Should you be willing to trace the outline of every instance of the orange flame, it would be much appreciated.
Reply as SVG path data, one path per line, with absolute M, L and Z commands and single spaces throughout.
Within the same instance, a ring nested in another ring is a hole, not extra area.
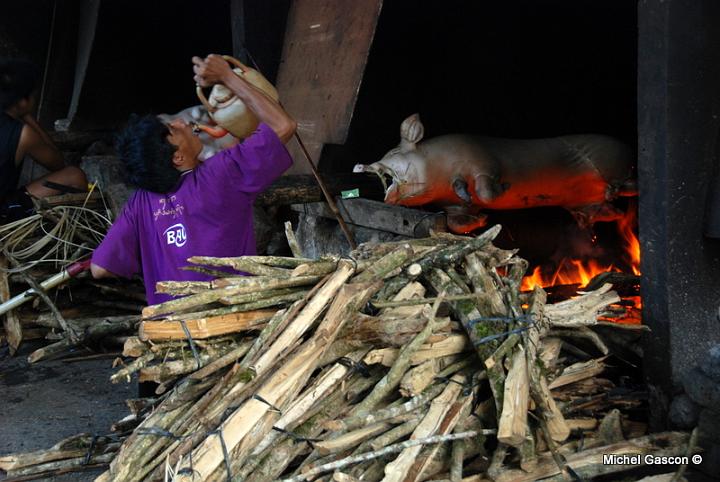
M 531 275 L 524 277 L 521 288 L 523 290 L 531 290 L 536 286 L 544 287 L 576 284 L 583 288 L 596 276 L 604 272 L 622 271 L 613 264 L 604 265 L 595 260 L 582 261 L 568 258 L 562 260 L 555 272 L 550 275 L 543 273 L 542 267 L 536 267 Z M 626 215 L 617 222 L 617 227 L 625 246 L 623 263 L 628 265 L 634 275 L 640 275 L 640 244 L 634 230 L 637 218 L 637 212 L 636 205 L 631 205 Z

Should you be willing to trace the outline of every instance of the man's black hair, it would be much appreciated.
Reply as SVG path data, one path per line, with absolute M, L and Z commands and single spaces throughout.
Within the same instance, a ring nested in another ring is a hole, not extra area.
M 126 127 L 116 138 L 115 147 L 119 155 L 126 165 L 126 182 L 131 185 L 154 193 L 166 193 L 172 191 L 177 184 L 181 174 L 174 166 L 172 160 L 176 147 L 168 142 L 169 128 L 153 115 L 140 116 L 132 114 Z
M 40 71 L 35 64 L 27 60 L 11 58 L 0 58 L 0 109 L 5 110 L 12 106 L 17 102 L 25 98 L 29 98 L 38 85 L 40 77 Z

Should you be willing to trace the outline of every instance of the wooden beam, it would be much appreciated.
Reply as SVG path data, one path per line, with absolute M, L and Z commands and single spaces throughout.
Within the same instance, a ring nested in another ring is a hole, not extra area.
M 363 198 L 345 199 L 338 199 L 337 204 L 341 214 L 348 224 L 370 228 L 411 237 L 424 237 L 429 235 L 430 229 L 437 231 L 447 231 L 447 226 L 445 214 L 437 214 L 421 210 L 386 204 L 382 202 Z M 325 203 L 310 203 L 301 205 L 293 205 L 292 210 L 299 212 L 325 218 L 333 219 L 334 215 Z
M 304 0 L 292 2 L 288 16 L 282 56 L 277 82 L 277 88 L 285 108 L 298 122 L 298 131 L 312 158 L 318 161 L 324 143 L 343 144 L 346 139 L 381 9 L 382 0 L 369 0 L 346 2 L 338 2 L 334 0 Z M 297 174 L 311 172 L 307 162 L 296 162 L 290 172 Z M 288 148 L 295 159 L 301 159 L 301 152 L 297 142 L 289 142 Z
M 258 196 L 255 202 L 259 205 L 286 205 L 298 203 L 307 203 L 324 201 L 323 193 L 313 175 L 284 175 L 277 180 L 267 189 Z M 358 189 L 362 197 L 366 198 L 383 200 L 383 192 L 381 184 L 377 178 L 365 174 L 351 173 L 335 173 L 331 174 L 320 175 L 331 195 L 338 196 L 345 190 Z

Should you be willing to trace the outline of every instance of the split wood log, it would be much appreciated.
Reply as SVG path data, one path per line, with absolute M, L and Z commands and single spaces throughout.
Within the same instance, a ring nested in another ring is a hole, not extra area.
M 226 314 L 238 312 L 245 312 L 282 305 L 286 305 L 303 298 L 307 292 L 307 290 L 287 288 L 268 291 L 267 292 L 252 294 L 246 294 L 222 298 L 218 301 L 226 305 L 231 305 L 229 309 L 217 309 L 217 314 Z
M 372 305 L 379 309 L 414 306 L 434 303 L 437 299 L 437 297 L 431 297 L 429 298 L 418 298 L 402 299 L 398 300 L 381 302 L 381 301 L 372 302 Z M 475 300 L 486 295 L 482 294 L 467 294 L 463 295 L 451 296 L 449 295 L 444 298 L 446 302 L 456 301 Z
M 518 450 L 520 454 L 520 468 L 525 471 L 533 471 L 537 465 L 537 454 L 535 438 L 529 426 L 528 425 L 525 438 Z
M 470 301 L 457 301 L 450 304 L 480 356 L 481 360 L 488 359 L 500 343 L 496 341 L 480 343 L 484 338 L 504 332 L 508 326 L 500 321 L 489 320 L 479 321 L 482 317 L 495 317 L 494 313 L 481 313 L 476 304 Z M 429 282 L 437 292 L 445 292 L 450 295 L 461 295 L 466 293 L 443 271 L 436 268 L 427 273 L 427 278 Z
M 622 415 L 618 409 L 613 409 L 604 416 L 599 426 L 597 436 L 600 442 L 606 445 L 620 442 L 626 439 L 623 434 L 622 421 Z
M 174 464 L 206 436 L 209 427 L 216 427 L 222 415 L 233 402 L 234 397 L 227 396 L 238 383 L 246 385 L 251 378 L 246 372 L 255 358 L 273 338 L 274 334 L 285 327 L 285 323 L 296 314 L 304 306 L 304 302 L 298 302 L 289 310 L 278 312 L 255 340 L 253 346 L 240 363 L 223 376 L 218 382 L 188 409 L 180 419 L 169 419 L 165 414 L 178 408 L 178 404 L 174 401 L 172 396 L 165 400 L 157 410 L 143 422 L 146 426 L 172 430 L 186 437 L 182 443 L 168 443 L 168 439 L 162 439 L 151 444 L 144 438 L 136 438 L 137 431 L 130 437 L 118 456 L 118 460 L 136 460 L 140 455 L 147 459 L 144 454 L 149 453 L 156 458 L 144 468 L 136 477 L 142 477 L 155 466 L 165 463 Z M 182 383 L 174 389 L 176 397 L 182 406 L 186 394 L 193 391 L 198 384 Z M 126 469 L 128 462 L 119 463 L 110 468 L 116 480 L 126 480 L 130 474 Z M 156 467 L 154 478 L 161 477 Z M 188 397 L 193 400 L 192 393 Z
M 582 326 L 570 329 L 551 329 L 548 334 L 549 336 L 558 337 L 583 339 L 587 340 L 595 346 L 603 355 L 607 355 L 609 353 L 609 349 L 597 333 L 596 333 L 591 329 L 586 326 Z
M 432 359 L 424 362 L 415 367 L 411 368 L 403 377 L 400 383 L 399 390 L 404 397 L 413 397 L 418 395 L 428 386 L 433 382 L 440 370 L 440 359 Z
M 163 317 L 163 321 L 177 321 L 220 316 L 259 310 L 267 308 L 290 304 L 296 301 L 303 299 L 308 292 L 304 290 L 288 289 L 279 289 L 252 296 L 258 300 L 250 302 L 219 308 L 214 308 L 197 312 L 186 312 L 170 315 Z M 223 299 L 222 302 L 229 302 L 231 299 Z M 266 294 L 270 296 L 266 298 L 262 296 Z M 246 295 L 239 295 L 246 299 Z M 274 294 L 276 293 L 287 293 L 285 294 Z
M 414 336 L 423 329 L 427 322 L 427 318 L 421 313 L 417 316 L 406 318 L 392 318 L 382 315 L 375 317 L 360 313 L 354 314 L 352 322 L 345 326 L 339 337 L 342 341 L 354 346 L 363 345 L 402 347 L 412 340 Z M 436 343 L 447 338 L 452 327 L 450 320 L 446 318 L 436 334 L 429 339 L 428 343 Z M 429 307 L 421 308 L 427 311 Z
M 466 271 L 471 280 L 475 294 L 482 295 L 477 302 L 482 304 L 481 312 L 490 314 L 491 312 L 495 316 L 502 316 L 507 314 L 507 309 L 497 283 L 493 278 L 490 271 L 481 260 L 478 252 L 466 255 L 465 260 Z
M 398 386 L 404 374 L 411 365 L 411 357 L 416 352 L 439 325 L 436 319 L 436 314 L 439 307 L 442 302 L 443 294 L 441 294 L 438 301 L 432 307 L 428 317 L 428 321 L 426 327 L 419 333 L 415 336 L 411 342 L 401 349 L 395 361 L 390 368 L 386 376 L 382 378 L 367 397 L 353 408 L 352 413 L 354 415 L 374 409 L 380 401 Z
M 678 432 L 663 432 L 613 444 L 594 448 L 566 455 L 567 465 L 584 480 L 588 480 L 604 475 L 626 471 L 644 465 L 642 454 L 652 454 L 658 456 L 672 455 L 673 456 L 684 455 L 683 450 L 690 436 L 686 433 Z M 559 482 L 565 480 L 551 456 L 543 455 L 538 458 L 538 463 L 535 469 L 531 472 L 513 469 L 507 469 L 495 478 L 496 482 L 530 482 L 541 479 Z M 641 455 L 638 459 L 638 463 L 608 464 L 603 463 L 603 455 L 612 454 L 617 456 L 630 455 Z
M 291 275 L 292 277 L 301 276 L 318 276 L 330 274 L 337 269 L 337 263 L 340 259 L 337 257 L 329 257 L 326 259 L 320 259 L 320 260 L 302 264 L 293 269 Z
M 358 411 L 356 414 L 344 419 L 330 421 L 324 424 L 325 428 L 332 431 L 347 431 L 356 429 L 379 422 L 387 420 L 405 414 L 409 413 L 429 403 L 445 389 L 445 384 L 436 384 L 429 388 L 423 393 L 400 405 L 384 409 L 369 411 Z
M 420 266 L 422 273 L 426 273 L 434 268 L 440 268 L 450 266 L 463 259 L 470 253 L 480 250 L 494 240 L 501 230 L 501 225 L 495 225 L 476 237 L 466 242 L 452 244 L 448 246 L 432 252 L 416 262 Z
M 277 310 L 259 310 L 257 311 L 237 313 L 207 318 L 192 319 L 184 322 L 193 339 L 202 339 L 250 330 L 257 330 L 275 314 Z M 178 340 L 188 338 L 180 321 L 153 321 L 143 320 L 139 328 L 139 337 L 141 341 L 156 340 Z
M 433 436 L 421 439 L 415 439 L 388 446 L 375 452 L 368 453 L 350 457 L 320 466 L 314 468 L 307 472 L 288 479 L 281 479 L 285 482 L 301 482 L 308 480 L 321 473 L 345 467 L 357 463 L 371 460 L 419 446 L 447 442 L 474 437 L 481 433 L 477 431 L 470 431 L 454 434 Z
M 131 379 L 131 375 L 143 368 L 153 361 L 155 358 L 155 353 L 147 353 L 137 358 L 127 365 L 112 375 L 109 380 L 113 383 L 117 383 L 123 380 L 130 384 Z
M 92 435 L 85 433 L 81 433 L 67 438 L 60 441 L 47 450 L 41 450 L 30 452 L 5 455 L 0 457 L 0 470 L 8 471 L 65 459 L 83 456 L 86 454 L 92 442 Z M 95 442 L 98 447 L 102 447 L 108 443 L 110 439 L 104 438 L 99 438 Z
M 321 280 L 323 276 L 310 275 L 312 276 L 295 276 L 289 279 L 272 276 L 236 276 L 219 278 L 211 282 L 214 289 L 219 288 L 238 287 L 244 287 L 247 289 L 237 289 L 239 290 L 226 296 L 231 296 L 275 289 L 313 285 Z
M 500 416 L 497 437 L 500 442 L 519 448 L 525 441 L 526 434 L 528 430 L 527 421 L 527 415 L 529 395 L 529 384 L 526 354 L 524 350 L 520 347 L 512 356 L 511 366 L 505 379 L 502 411 Z
M 385 319 L 392 318 L 411 318 L 418 317 L 422 314 L 424 305 L 429 306 L 436 301 L 419 303 L 416 303 L 417 299 L 421 299 L 425 295 L 426 289 L 421 283 L 413 281 L 409 283 L 398 292 L 393 298 L 393 302 L 398 303 L 406 302 L 412 299 L 413 305 L 403 305 L 396 307 L 386 307 L 381 309 L 379 316 Z
M 145 366 L 139 369 L 138 382 L 144 382 L 151 381 L 157 383 L 162 383 L 168 380 L 176 378 L 182 375 L 194 372 L 216 361 L 233 350 L 233 346 L 230 345 L 213 350 L 214 354 L 203 350 L 199 355 L 199 361 L 200 365 L 198 367 L 198 360 L 192 357 L 179 360 L 167 361 L 160 364 Z M 247 352 L 250 348 L 251 343 L 244 343 L 237 347 L 243 349 Z M 245 353 L 241 352 L 240 356 Z
M 386 432 L 390 429 L 397 423 L 402 423 L 417 418 L 412 414 L 405 414 L 394 418 L 386 422 L 377 422 L 330 439 L 321 441 L 314 444 L 320 455 L 323 456 L 348 450 L 361 444 L 366 441 Z
M 287 241 L 288 241 L 288 245 L 292 253 L 295 258 L 303 258 L 303 254 L 294 232 L 292 228 L 292 224 L 289 220 L 284 223 L 284 227 Z
M 242 272 L 253 275 L 279 277 L 284 278 L 289 277 L 290 273 L 287 269 L 279 268 L 267 265 L 258 260 L 247 257 L 222 258 L 203 256 L 191 256 L 187 261 L 194 264 L 209 266 L 225 266 L 230 267 L 238 272 Z
M 452 407 L 455 401 L 458 397 L 466 380 L 466 376 L 459 374 L 455 374 L 452 378 L 453 383 L 449 383 L 445 388 L 442 393 L 431 402 L 430 408 L 425 416 L 411 436 L 411 440 L 420 439 L 435 435 L 438 431 L 445 416 Z M 383 482 L 402 482 L 421 450 L 421 446 L 417 445 L 404 449 L 396 459 L 386 465 L 384 471 L 385 475 Z
M 303 379 L 309 377 L 322 353 L 332 342 L 347 316 L 360 308 L 379 287 L 378 283 L 346 285 L 334 300 L 325 317 L 311 339 L 302 345 L 292 357 L 272 375 L 258 391 L 255 397 L 246 401 L 220 425 L 218 436 L 210 436 L 193 451 L 193 477 L 196 472 L 202 479 L 211 474 L 224 459 L 223 453 L 227 450 L 233 450 L 273 404 L 277 403 L 279 396 Z M 182 475 L 176 482 L 190 481 L 189 477 Z M 347 274 L 352 273 L 352 268 L 348 266 Z M 278 339 L 284 337 L 285 331 Z M 190 467 L 183 462 L 182 466 Z
M 3 324 L 5 331 L 5 337 L 10 348 L 10 356 L 14 355 L 23 339 L 23 331 L 17 316 L 14 310 L 6 312 Z M 9 286 L 7 271 L 8 266 L 7 261 L 3 255 L 0 255 L 0 303 L 10 300 L 11 296 Z
M 404 482 L 417 482 L 425 480 L 436 472 L 432 463 L 438 454 L 441 445 L 437 444 L 429 447 L 425 454 L 420 457 L 411 465 L 407 474 L 404 478 Z M 472 402 L 472 396 L 461 396 L 450 408 L 442 419 L 436 432 L 437 435 L 446 435 L 453 432 L 464 413 L 468 413 Z
M 294 428 L 290 427 L 297 436 L 304 437 L 306 440 L 297 440 L 285 435 L 276 443 L 258 456 L 250 459 L 248 464 L 239 471 L 238 478 L 247 478 L 247 482 L 255 482 L 271 480 L 276 480 L 285 470 L 288 465 L 300 454 L 305 452 L 308 445 L 308 439 L 313 439 L 319 436 L 322 430 L 322 425 L 326 420 L 335 418 L 347 410 L 349 403 L 344 395 L 348 392 L 342 387 L 332 392 L 328 396 L 306 413 L 307 419 L 301 419 L 297 421 L 300 425 Z M 354 384 L 359 385 L 355 390 L 364 391 L 378 381 L 379 377 L 366 378 L 353 374 Z
M 550 392 L 546 378 L 539 366 L 537 352 L 540 340 L 548 331 L 548 323 L 544 315 L 546 293 L 540 287 L 536 287 L 533 292 L 527 312 L 529 316 L 534 322 L 524 334 L 524 344 L 526 352 L 528 373 L 530 385 L 530 394 L 537 408 L 539 417 L 544 420 L 549 431 L 548 435 L 551 440 L 561 442 L 567 439 L 570 433 L 569 428 L 565 422 L 564 418 Z
M 607 284 L 597 290 L 585 293 L 576 298 L 553 304 L 546 306 L 545 315 L 548 319 L 551 326 L 556 327 L 573 327 L 594 325 L 598 322 L 598 317 L 609 305 L 620 302 L 620 298 L 615 291 L 611 291 L 613 285 Z
M 443 340 L 431 343 L 427 343 L 423 345 L 410 356 L 410 366 L 418 365 L 427 360 L 461 354 L 472 350 L 472 345 L 465 334 L 450 334 Z M 388 367 L 393 366 L 398 357 L 400 350 L 395 348 L 384 348 L 370 351 L 363 361 L 368 365 L 379 364 Z M 441 318 L 440 323 L 445 322 Z
M 51 462 L 16 470 L 9 471 L 6 481 L 32 480 L 48 476 L 65 474 L 66 473 L 85 470 L 89 467 L 97 468 L 107 466 L 113 459 L 115 452 L 99 454 L 92 455 L 88 458 L 84 455 L 79 457 Z
M 598 425 L 598 421 L 593 418 L 577 418 L 573 419 L 565 419 L 566 424 L 571 431 L 579 430 L 588 431 L 596 429 Z
M 202 380 L 217 371 L 236 361 L 248 353 L 252 347 L 250 343 L 244 343 L 235 346 L 230 351 L 219 358 L 204 366 L 200 369 L 192 373 L 189 377 L 189 379 L 196 380 Z
M 607 358 L 602 356 L 602 358 L 594 359 L 584 362 L 579 362 L 569 366 L 564 369 L 561 374 L 550 383 L 549 388 L 552 390 L 575 382 L 593 377 L 603 372 L 605 368 L 604 360 Z
M 136 358 L 142 356 L 150 350 L 150 346 L 146 343 L 142 341 L 136 336 L 131 336 L 124 342 L 122 356 L 127 357 L 132 357 Z
M 168 294 L 174 296 L 181 296 L 200 293 L 212 288 L 211 282 L 207 281 L 157 281 L 155 289 L 156 293 Z M 222 275 L 228 276 L 227 272 Z
M 132 331 L 136 325 L 141 319 L 137 316 L 123 316 L 121 317 L 115 317 L 99 318 L 97 323 L 88 327 L 80 336 L 76 342 L 67 337 L 60 341 L 34 351 L 28 357 L 28 361 L 31 363 L 57 356 L 81 343 L 91 342 L 115 334 Z
M 562 340 L 559 338 L 549 336 L 542 339 L 539 354 L 539 358 L 542 363 L 544 368 L 551 371 L 556 364 L 563 344 Z
M 408 244 L 404 244 L 379 259 L 365 268 L 361 273 L 356 275 L 352 280 L 353 283 L 362 283 L 370 280 L 383 278 L 397 268 L 403 265 L 413 254 L 412 247 Z
M 256 446 L 251 455 L 258 455 L 272 444 L 276 440 L 282 436 L 280 430 L 286 430 L 292 425 L 319 400 L 320 400 L 330 391 L 336 388 L 338 383 L 350 372 L 350 367 L 342 363 L 338 363 L 324 372 L 313 385 L 306 390 L 283 414 L 281 418 L 275 423 L 276 431 L 269 433 L 262 442 Z M 348 355 L 347 359 L 355 363 L 359 362 L 367 351 L 361 350 Z
M 157 316 L 206 305 L 228 297 L 275 289 L 302 286 L 320 281 L 321 277 L 299 277 L 291 279 L 285 279 L 270 277 L 264 277 L 260 279 L 254 279 L 250 277 L 241 277 L 237 284 L 232 284 L 235 278 L 226 278 L 213 281 L 213 289 L 200 293 L 154 305 L 149 306 L 143 309 L 143 318 L 153 318 Z M 223 281 L 228 283 L 223 287 L 218 287 L 217 283 Z

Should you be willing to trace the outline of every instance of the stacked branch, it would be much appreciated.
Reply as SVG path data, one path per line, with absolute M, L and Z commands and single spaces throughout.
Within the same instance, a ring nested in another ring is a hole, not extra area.
M 513 252 L 493 246 L 499 225 L 474 238 L 442 235 L 424 239 L 362 246 L 348 260 L 330 256 L 316 260 L 283 257 L 191 258 L 201 269 L 230 268 L 250 275 L 222 273 L 211 282 L 161 282 L 157 289 L 183 297 L 144 309 L 138 335 L 125 342 L 125 363 L 112 378 L 115 383 L 135 376 L 160 383 L 156 397 L 132 415 L 133 428 L 99 481 L 192 480 L 216 481 L 323 480 L 419 481 L 428 479 L 533 480 L 543 477 L 564 478 L 575 472 L 586 478 L 631 468 L 597 464 L 597 454 L 628 452 L 666 454 L 673 445 L 680 452 L 688 436 L 681 433 L 647 434 L 644 424 L 621 411 L 645 403 L 633 390 L 617 391 L 613 380 L 604 377 L 609 350 L 597 329 L 597 320 L 617 298 L 608 285 L 564 303 L 549 305 L 543 289 L 521 294 L 519 286 L 528 264 Z

